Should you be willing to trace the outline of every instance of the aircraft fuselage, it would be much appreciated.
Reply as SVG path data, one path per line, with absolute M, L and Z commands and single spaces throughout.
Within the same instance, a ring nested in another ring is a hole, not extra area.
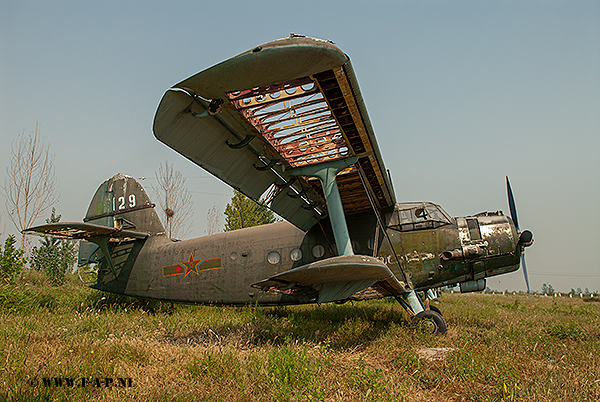
M 101 259 L 97 285 L 92 286 L 103 290 L 132 296 L 192 303 L 225 304 L 243 304 L 254 303 L 266 305 L 306 303 L 287 293 L 254 289 L 251 285 L 272 276 L 319 260 L 336 256 L 337 252 L 330 225 L 326 220 L 305 232 L 287 222 L 283 222 L 248 228 L 182 241 L 172 241 L 163 234 L 150 236 L 146 239 L 127 242 L 114 246 L 111 253 L 118 270 L 117 278 L 109 271 L 105 259 Z M 377 219 L 372 213 L 352 217 L 347 221 L 354 254 L 375 256 L 385 263 L 399 280 L 404 280 L 403 271 L 407 274 L 416 291 L 460 283 L 467 284 L 464 289 L 481 290 L 482 278 L 516 270 L 519 266 L 520 249 L 517 232 L 511 220 L 500 213 L 486 213 L 464 218 L 450 218 L 439 206 L 429 203 L 401 203 L 382 217 L 386 227 L 386 233 L 377 229 Z

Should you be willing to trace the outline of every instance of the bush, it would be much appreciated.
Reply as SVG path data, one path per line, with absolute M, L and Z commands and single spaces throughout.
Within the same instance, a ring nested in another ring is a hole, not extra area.
M 33 247 L 31 265 L 33 269 L 44 272 L 52 284 L 56 286 L 62 285 L 66 274 L 76 261 L 76 243 L 72 241 L 55 239 L 47 237 L 41 240 L 40 247 Z M 46 219 L 46 223 L 56 223 L 60 221 L 61 215 L 56 215 L 54 207 L 50 218 Z
M 32 253 L 32 267 L 37 270 L 43 270 L 46 275 L 52 284 L 56 286 L 62 285 L 66 274 L 75 262 L 74 253 L 74 245 L 61 240 L 59 244 L 52 244 L 48 246 L 43 244 L 39 248 L 34 246 Z
M 4 244 L 4 250 L 2 250 L 2 246 L 0 244 L 0 278 L 2 279 L 2 283 L 10 284 L 22 269 L 27 260 L 23 257 L 24 251 L 15 247 L 16 240 L 13 235 L 9 235 Z

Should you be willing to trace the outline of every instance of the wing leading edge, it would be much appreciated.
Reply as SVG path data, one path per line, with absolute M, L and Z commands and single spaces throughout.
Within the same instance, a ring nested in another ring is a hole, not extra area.
M 341 50 L 330 42 L 311 38 L 293 36 L 264 44 L 225 61 L 184 80 L 166 92 L 157 110 L 154 122 L 154 133 L 159 140 L 256 201 L 261 201 L 281 216 L 303 230 L 307 230 L 328 214 L 318 179 L 289 175 L 291 169 L 358 155 L 358 163 L 338 174 L 338 184 L 345 213 L 349 215 L 363 212 L 371 208 L 367 190 L 379 209 L 395 205 L 395 199 L 350 61 Z

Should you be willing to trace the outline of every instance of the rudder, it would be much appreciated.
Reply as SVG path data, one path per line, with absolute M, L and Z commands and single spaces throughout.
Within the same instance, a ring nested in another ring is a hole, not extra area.
M 154 208 L 155 204 L 151 203 L 144 189 L 133 177 L 120 173 L 118 173 L 104 182 L 100 185 L 90 203 L 84 222 L 105 226 L 146 232 L 153 236 L 163 234 L 165 230 Z
M 152 236 L 165 234 L 165 230 L 154 208 L 156 206 L 150 200 L 142 186 L 133 177 L 119 173 L 104 181 L 99 187 L 92 198 L 83 223 L 98 225 L 129 231 L 142 232 Z M 78 265 L 82 266 L 92 263 L 99 263 L 101 267 L 108 268 L 107 261 L 102 259 L 103 255 L 98 244 L 91 242 L 82 241 L 79 248 Z M 115 270 L 120 271 L 121 262 L 129 261 L 129 252 L 126 258 L 119 258 L 122 253 L 116 251 L 126 245 L 121 245 L 115 249 L 117 243 L 112 243 L 108 246 L 111 251 L 111 255 L 116 252 Z M 99 275 L 103 277 L 101 268 Z

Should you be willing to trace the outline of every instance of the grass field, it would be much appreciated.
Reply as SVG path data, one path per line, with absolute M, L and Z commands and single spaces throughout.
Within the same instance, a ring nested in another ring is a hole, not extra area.
M 106 294 L 83 287 L 72 277 L 64 287 L 58 288 L 45 284 L 43 278 L 29 273 L 19 286 L 0 288 L 0 400 L 151 401 L 381 401 L 600 401 L 600 302 L 578 298 L 535 297 L 532 307 L 524 295 L 443 294 L 438 305 L 447 320 L 449 331 L 442 337 L 418 335 L 411 330 L 408 316 L 395 301 L 384 300 L 356 303 L 298 306 L 280 308 L 191 306 L 142 301 Z M 430 361 L 420 357 L 419 350 L 425 348 L 452 348 L 444 360 Z M 148 305 L 157 312 L 153 315 L 143 312 Z

